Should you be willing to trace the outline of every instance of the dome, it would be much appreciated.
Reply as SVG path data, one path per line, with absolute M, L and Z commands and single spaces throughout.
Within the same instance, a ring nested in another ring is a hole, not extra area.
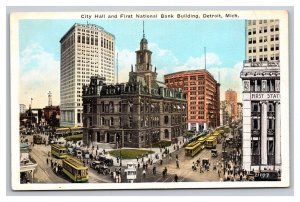
M 142 38 L 140 43 L 148 43 L 147 39 L 144 37 Z

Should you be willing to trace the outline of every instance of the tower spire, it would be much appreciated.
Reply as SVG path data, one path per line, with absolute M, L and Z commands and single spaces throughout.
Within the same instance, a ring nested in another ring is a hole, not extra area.
M 144 20 L 143 23 L 143 38 L 145 38 L 144 27 Z
M 206 47 L 204 47 L 204 61 L 205 65 L 204 63 L 205 69 L 206 71 Z

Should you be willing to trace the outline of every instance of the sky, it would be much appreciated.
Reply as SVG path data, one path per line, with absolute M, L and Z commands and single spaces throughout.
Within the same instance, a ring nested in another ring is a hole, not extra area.
M 160 19 L 158 20 L 144 20 L 145 24 L 145 35 L 148 41 L 148 48 L 153 52 L 152 57 L 152 65 L 157 67 L 158 76 L 158 80 L 163 81 L 163 75 L 173 72 L 196 69 L 204 69 L 204 47 L 206 47 L 206 69 L 213 74 L 215 79 L 221 83 L 221 101 L 225 96 L 225 91 L 230 88 L 238 92 L 238 101 L 241 101 L 241 95 L 242 89 L 241 80 L 239 76 L 242 69 L 242 62 L 245 58 L 245 20 L 164 20 Z M 59 105 L 60 61 L 60 45 L 59 41 L 64 34 L 69 30 L 74 23 L 82 23 L 86 24 L 87 20 L 31 20 L 21 20 L 19 26 L 20 82 L 20 104 L 25 104 L 27 108 L 30 103 L 30 98 L 33 98 L 32 107 L 45 107 L 48 103 L 47 92 L 52 91 L 52 105 Z M 121 19 L 109 20 L 89 20 L 87 23 L 96 24 L 102 27 L 107 31 L 115 35 L 116 52 L 118 52 L 119 74 L 119 82 L 127 82 L 129 73 L 131 66 L 135 64 L 135 52 L 139 47 L 139 43 L 142 37 L 143 25 L 143 20 L 119 20 Z M 217 76 L 220 71 L 220 78 Z

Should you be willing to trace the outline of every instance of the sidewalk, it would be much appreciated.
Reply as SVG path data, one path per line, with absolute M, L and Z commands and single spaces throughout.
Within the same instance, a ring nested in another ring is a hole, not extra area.
M 166 149 L 168 149 L 170 154 L 177 150 L 177 148 L 182 148 L 184 144 L 183 143 L 183 139 L 180 139 L 178 143 L 178 144 L 172 144 L 164 149 L 162 148 L 161 149 L 156 147 L 154 148 L 138 148 L 138 149 L 143 150 L 150 150 L 154 152 L 154 153 L 148 155 L 148 157 L 143 157 L 144 162 L 145 162 L 152 159 L 154 163 L 168 156 L 169 155 L 165 155 L 163 158 L 163 153 L 165 150 Z M 109 154 L 109 151 L 116 150 L 118 149 L 105 149 L 105 156 L 113 160 L 113 165 L 115 166 L 119 166 L 120 164 L 121 163 L 117 161 L 117 158 Z M 90 154 L 91 152 L 93 156 L 99 155 L 102 155 L 103 149 L 99 147 L 98 151 L 96 153 L 97 147 L 94 146 L 94 149 L 91 148 L 93 147 L 89 147 L 88 150 Z M 126 167 L 128 163 L 138 163 L 136 158 L 132 158 L 134 159 L 122 159 L 122 166 L 124 166 Z M 137 149 L 137 148 L 124 147 L 121 149 Z M 82 147 L 83 150 L 86 150 L 87 148 L 88 147 Z M 155 157 L 157 154 L 159 158 L 157 160 Z M 141 163 L 142 156 L 141 158 L 140 156 L 139 161 Z M 175 149 L 174 150 L 174 145 L 175 145 Z M 179 144 L 180 141 L 181 144 Z

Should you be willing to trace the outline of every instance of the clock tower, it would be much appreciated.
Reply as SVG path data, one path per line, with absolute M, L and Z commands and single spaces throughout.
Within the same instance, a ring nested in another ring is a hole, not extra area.
M 153 73 L 151 59 L 152 53 L 148 48 L 148 42 L 146 38 L 145 39 L 144 26 L 144 21 L 143 24 L 143 37 L 140 42 L 140 49 L 136 51 L 136 58 L 135 71 L 134 73 L 132 68 L 132 70 L 129 74 L 129 82 L 140 81 L 142 77 L 144 81 L 143 83 L 147 85 L 149 92 L 150 92 L 157 78 L 156 67 Z

